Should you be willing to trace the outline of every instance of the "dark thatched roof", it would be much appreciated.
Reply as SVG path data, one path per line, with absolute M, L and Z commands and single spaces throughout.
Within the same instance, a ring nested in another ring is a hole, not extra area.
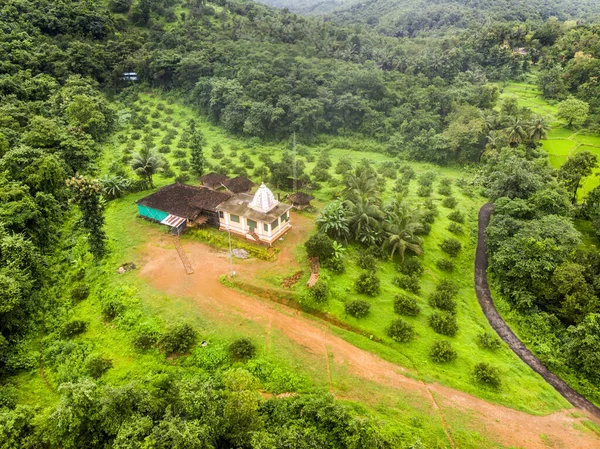
M 314 198 L 314 197 L 304 192 L 297 192 L 289 195 L 288 198 L 293 204 L 304 205 L 308 205 Z
M 239 176 L 234 178 L 233 178 L 223 182 L 223 185 L 231 192 L 236 194 L 246 192 L 250 190 L 255 184 L 251 180 L 244 176 Z
M 212 172 L 207 174 L 200 177 L 199 180 L 201 182 L 205 185 L 210 187 L 219 186 L 223 183 L 228 180 L 227 176 L 214 172 Z
M 215 191 L 204 187 L 197 187 L 179 183 L 175 183 L 164 187 L 152 194 L 137 201 L 138 204 L 192 220 L 196 218 L 203 210 L 216 211 L 217 206 L 231 197 L 229 193 Z

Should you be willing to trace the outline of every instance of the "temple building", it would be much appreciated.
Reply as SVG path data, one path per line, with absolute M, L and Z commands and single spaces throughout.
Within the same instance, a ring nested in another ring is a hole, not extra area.
M 138 212 L 140 216 L 171 227 L 173 234 L 180 234 L 188 227 L 209 226 L 234 233 L 254 241 L 271 245 L 291 228 L 289 211 L 293 206 L 276 200 L 272 192 L 263 183 L 253 195 L 245 191 L 235 194 L 230 191 L 215 191 L 216 183 L 207 181 L 208 186 L 197 187 L 179 183 L 172 184 L 164 187 L 152 194 L 137 201 Z

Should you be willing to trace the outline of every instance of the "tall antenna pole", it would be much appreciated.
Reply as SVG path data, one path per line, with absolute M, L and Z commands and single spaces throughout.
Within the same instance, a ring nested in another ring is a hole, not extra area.
M 297 193 L 297 174 L 296 155 L 296 140 L 295 131 L 293 134 L 293 191 Z

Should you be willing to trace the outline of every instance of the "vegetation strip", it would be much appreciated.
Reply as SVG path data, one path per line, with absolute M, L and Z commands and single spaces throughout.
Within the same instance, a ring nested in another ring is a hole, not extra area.
M 554 388 L 568 401 L 574 406 L 587 411 L 600 419 L 600 409 L 571 388 L 568 384 L 546 367 L 519 339 L 501 317 L 494 304 L 487 280 L 487 269 L 488 263 L 485 239 L 485 231 L 488 225 L 494 207 L 493 203 L 487 203 L 481 207 L 479 214 L 478 231 L 478 242 L 475 261 L 475 288 L 477 297 L 483 311 L 490 324 L 511 350 Z

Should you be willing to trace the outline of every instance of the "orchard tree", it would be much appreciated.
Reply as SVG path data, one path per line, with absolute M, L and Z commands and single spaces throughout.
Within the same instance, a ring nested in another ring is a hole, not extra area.
M 67 184 L 73 194 L 73 202 L 77 204 L 82 214 L 82 219 L 83 227 L 88 231 L 89 235 L 88 240 L 90 251 L 95 257 L 100 258 L 106 253 L 106 235 L 103 229 L 104 222 L 103 207 L 101 200 L 102 192 L 102 185 L 96 180 L 79 175 L 67 180 Z
M 197 176 L 201 176 L 204 174 L 205 164 L 205 158 L 203 152 L 203 148 L 202 144 L 204 140 L 202 134 L 198 131 L 194 129 L 190 139 L 191 161 L 191 165 L 192 169 Z
M 572 202 L 576 203 L 577 193 L 582 179 L 592 174 L 593 169 L 598 166 L 598 159 L 596 155 L 588 151 L 583 151 L 572 156 L 567 161 L 558 171 L 559 178 L 563 181 L 566 187 L 572 195 Z
M 587 119 L 589 111 L 589 104 L 573 97 L 569 97 L 568 99 L 561 102 L 558 106 L 558 116 L 566 121 L 567 121 L 569 127 L 574 126 L 572 125 L 578 126 L 582 125 Z

